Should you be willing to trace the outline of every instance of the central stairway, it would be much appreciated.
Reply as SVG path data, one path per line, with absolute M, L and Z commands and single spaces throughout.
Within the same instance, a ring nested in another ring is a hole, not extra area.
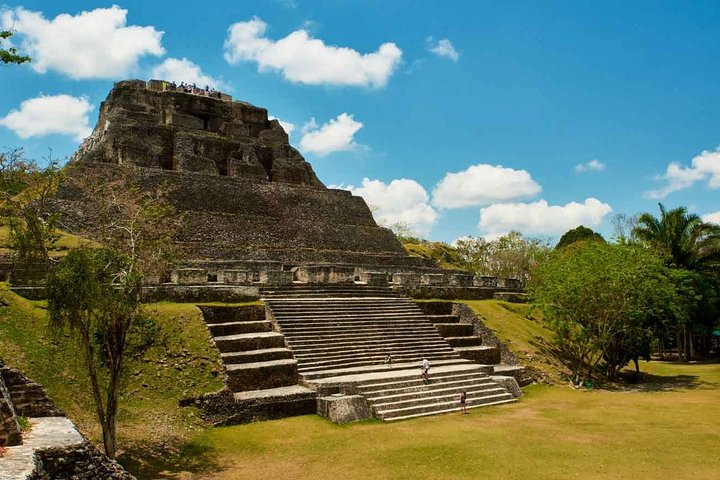
M 513 402 L 515 397 L 489 377 L 493 367 L 463 359 L 440 333 L 431 320 L 409 299 L 397 295 L 391 288 L 354 285 L 326 285 L 320 286 L 295 285 L 263 290 L 263 298 L 272 321 L 283 336 L 296 361 L 300 382 L 317 390 L 320 395 L 335 393 L 359 393 L 367 399 L 375 415 L 384 420 L 397 420 L 459 410 L 460 391 L 466 390 L 468 408 Z M 421 379 L 420 368 L 424 357 L 430 362 L 430 381 L 426 383 Z

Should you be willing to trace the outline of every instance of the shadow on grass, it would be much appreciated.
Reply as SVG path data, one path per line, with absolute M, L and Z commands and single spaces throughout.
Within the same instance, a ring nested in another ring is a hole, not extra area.
M 611 391 L 628 391 L 651 392 L 664 392 L 686 390 L 694 390 L 703 387 L 713 386 L 712 382 L 700 381 L 698 376 L 694 375 L 658 375 L 641 372 L 638 377 L 632 372 L 624 372 L 621 376 L 629 379 L 624 383 L 612 383 L 602 384 L 596 387 L 599 389 Z
M 196 475 L 213 473 L 222 469 L 214 453 L 214 449 L 209 446 L 191 442 L 173 446 L 162 444 L 142 443 L 125 450 L 117 459 L 122 466 L 139 480 L 151 479 L 195 478 Z

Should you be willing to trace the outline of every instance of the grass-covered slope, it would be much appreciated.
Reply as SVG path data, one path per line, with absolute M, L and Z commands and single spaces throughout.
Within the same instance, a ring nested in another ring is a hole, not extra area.
M 63 231 L 58 231 L 59 238 L 50 253 L 51 256 L 58 257 L 65 255 L 70 249 L 77 248 L 81 246 L 97 246 L 96 243 L 88 239 Z M 12 250 L 10 244 L 10 234 L 9 227 L 6 225 L 0 224 L 0 255 L 8 255 L 12 253 Z
M 408 254 L 412 256 L 437 260 L 442 268 L 460 270 L 466 270 L 463 260 L 453 247 L 443 242 L 411 241 L 405 241 L 403 245 Z
M 192 304 L 159 303 L 146 306 L 157 321 L 159 331 L 155 343 L 142 357 L 129 359 L 128 368 L 129 373 L 120 404 L 118 423 L 118 436 L 120 451 L 131 447 L 130 455 L 142 457 L 137 450 L 141 448 L 171 447 L 183 443 L 190 431 L 200 425 L 194 409 L 180 409 L 177 404 L 182 397 L 222 389 L 222 373 L 218 354 L 212 345 L 198 309 Z M 86 434 L 97 441 L 100 437 L 87 380 L 82 363 L 74 358 L 75 345 L 68 339 L 57 342 L 48 334 L 46 313 L 43 302 L 30 302 L 9 291 L 6 284 L 0 284 L 0 299 L 5 306 L 0 307 L 0 355 L 9 365 L 17 367 L 46 388 L 50 396 Z

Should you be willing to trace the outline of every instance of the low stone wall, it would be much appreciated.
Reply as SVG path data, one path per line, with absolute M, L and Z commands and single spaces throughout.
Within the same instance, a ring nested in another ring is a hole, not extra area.
M 168 301 L 184 303 L 200 302 L 225 302 L 230 303 L 255 301 L 259 299 L 260 293 L 260 287 L 254 286 L 226 285 L 196 285 L 190 286 L 168 285 L 161 285 L 144 287 L 143 291 L 147 302 L 160 301 Z
M 258 398 L 247 400 L 237 400 L 233 393 L 226 388 L 218 392 L 204 394 L 198 397 L 185 399 L 180 402 L 181 407 L 195 406 L 200 409 L 201 417 L 209 424 L 215 426 L 224 426 L 248 423 L 263 420 L 277 419 L 295 416 L 313 414 L 317 413 L 317 401 L 315 395 L 300 394 L 296 395 L 287 395 L 280 401 L 276 398 Z
M 0 447 L 18 445 L 22 443 L 21 433 L 17 418 L 11 404 L 0 393 Z
M 266 317 L 265 305 L 231 306 L 213 305 L 209 306 L 201 305 L 199 307 L 202 312 L 205 322 L 209 324 L 218 323 L 222 323 L 232 321 L 264 321 Z
M 89 480 L 105 479 L 110 480 L 135 480 L 135 477 L 127 472 L 117 463 L 98 450 L 92 443 L 86 440 L 82 443 L 65 447 L 42 449 L 34 453 L 35 470 L 27 479 L 32 480 L 54 480 L 58 479 Z
M 510 350 L 509 346 L 498 338 L 492 329 L 485 325 L 481 318 L 467 305 L 462 303 L 452 303 L 452 314 L 458 315 L 460 319 L 460 323 L 472 324 L 474 333 L 482 339 L 482 345 L 495 347 L 499 349 L 501 357 L 502 363 L 509 365 L 522 365 L 515 353 Z
M 442 299 L 451 300 L 455 299 L 474 300 L 492 299 L 497 289 L 485 287 L 453 287 L 438 285 L 421 285 L 405 283 L 400 285 L 393 285 L 394 289 L 407 296 L 418 299 Z

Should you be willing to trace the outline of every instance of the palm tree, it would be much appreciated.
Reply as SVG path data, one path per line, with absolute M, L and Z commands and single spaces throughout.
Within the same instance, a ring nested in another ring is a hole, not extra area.
M 638 239 L 647 244 L 658 249 L 668 255 L 670 266 L 717 276 L 720 266 L 720 225 L 703 222 L 698 215 L 688 213 L 686 207 L 679 207 L 669 211 L 660 203 L 660 217 L 658 218 L 649 213 L 643 213 L 638 219 L 634 232 Z
M 685 207 L 679 207 L 669 211 L 660 203 L 660 217 L 658 218 L 649 213 L 644 213 L 639 217 L 633 233 L 641 242 L 662 252 L 667 256 L 670 267 L 684 270 L 693 271 L 711 278 L 720 279 L 720 225 L 703 222 L 698 215 L 689 213 Z M 676 330 L 678 351 L 685 360 L 691 359 L 694 354 L 692 328 L 687 322 L 683 322 Z

